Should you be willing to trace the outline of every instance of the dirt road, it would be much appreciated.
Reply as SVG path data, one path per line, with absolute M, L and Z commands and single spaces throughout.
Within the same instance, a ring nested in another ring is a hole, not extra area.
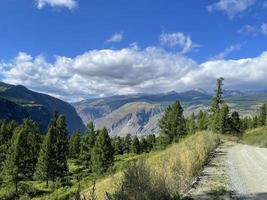
M 205 167 L 203 172 L 186 197 L 192 199 L 208 200 L 215 199 L 236 199 L 263 200 L 267 200 L 267 149 L 261 148 L 225 141 L 220 147 L 216 149 L 209 164 Z
M 227 170 L 230 178 L 230 185 L 232 189 L 236 192 L 238 199 L 258 199 L 267 200 L 267 149 L 249 146 L 248 145 L 236 144 L 228 150 L 228 154 L 227 165 L 229 170 Z

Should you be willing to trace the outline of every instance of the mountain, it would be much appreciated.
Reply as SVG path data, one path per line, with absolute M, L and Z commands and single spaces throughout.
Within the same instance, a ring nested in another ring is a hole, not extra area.
M 0 119 L 14 120 L 20 123 L 22 122 L 24 118 L 30 118 L 36 121 L 39 125 L 42 132 L 45 132 L 55 111 L 65 115 L 67 124 L 68 130 L 71 133 L 76 130 L 80 129 L 81 131 L 85 131 L 85 127 L 81 119 L 75 110 L 70 104 L 58 99 L 45 94 L 39 93 L 32 91 L 21 85 L 12 85 L 0 82 Z
M 161 94 L 141 94 L 116 96 L 94 99 L 90 99 L 75 103 L 72 104 L 84 122 L 93 121 L 97 128 L 107 127 L 111 136 L 118 135 L 122 136 L 128 133 L 135 135 L 141 136 L 153 133 L 158 135 L 159 131 L 158 122 L 167 106 L 176 100 L 180 100 L 184 109 L 185 116 L 189 116 L 193 112 L 197 113 L 201 110 L 208 110 L 212 96 L 204 90 L 200 88 L 195 89 L 179 93 L 173 91 Z M 248 94 L 237 90 L 226 90 L 224 93 L 225 100 L 228 104 L 231 110 L 238 110 L 242 116 L 254 115 L 258 112 L 258 108 L 262 103 L 267 102 L 267 93 Z
M 135 135 L 145 135 L 151 133 L 157 134 L 159 130 L 158 125 L 158 121 L 167 106 L 168 105 L 178 99 L 183 102 L 184 106 L 189 110 L 194 106 L 194 110 L 212 97 L 205 92 L 196 90 L 192 90 L 180 93 L 173 91 L 161 94 L 144 94 L 124 95 L 93 99 L 86 100 L 72 104 L 84 122 L 93 121 L 97 128 L 107 127 L 111 135 L 124 135 L 128 133 Z M 189 105 L 193 102 L 198 106 Z

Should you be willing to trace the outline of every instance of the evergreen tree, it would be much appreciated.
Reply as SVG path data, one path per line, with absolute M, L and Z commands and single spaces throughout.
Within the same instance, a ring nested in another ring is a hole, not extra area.
M 266 124 L 267 110 L 267 105 L 265 102 L 260 108 L 259 123 L 260 126 L 265 126 Z
M 113 146 L 112 144 L 114 151 L 115 155 L 122 155 L 124 151 L 124 141 L 120 138 L 122 137 L 116 137 L 112 140 Z
M 229 113 L 229 109 L 227 105 L 228 104 L 224 104 L 220 110 L 217 129 L 218 127 L 217 132 L 224 134 L 224 133 L 228 133 L 230 130 L 230 124 Z
M 68 136 L 65 118 L 63 115 L 59 115 L 56 113 L 53 118 L 50 125 L 41 149 L 38 160 L 37 167 L 35 174 L 36 178 L 41 180 L 45 180 L 48 187 L 48 181 L 50 180 L 55 181 L 56 178 L 60 178 L 62 180 L 67 176 L 68 172 L 67 158 L 68 154 Z
M 92 166 L 93 172 L 100 174 L 101 174 L 107 171 L 108 168 L 113 164 L 114 158 L 114 152 L 108 132 L 106 128 L 103 128 L 97 136 L 94 148 L 93 147 L 92 158 Z
M 259 120 L 258 116 L 254 116 L 252 120 L 252 128 L 257 128 L 259 125 Z
M 150 151 L 155 147 L 156 143 L 156 138 L 154 134 L 151 134 L 147 136 L 146 139 L 148 147 L 148 151 Z
M 140 141 L 140 152 L 144 153 L 148 153 L 149 152 L 148 145 L 148 144 L 145 138 L 143 136 Z
M 91 169 L 91 157 L 92 151 L 94 147 L 96 138 L 96 133 L 95 128 L 93 122 L 89 122 L 87 125 L 87 130 L 85 134 L 82 139 L 81 144 L 80 160 L 81 160 L 83 165 L 86 166 L 90 171 Z
M 69 157 L 73 159 L 77 159 L 78 158 L 80 154 L 81 142 L 80 132 L 78 131 L 76 132 L 75 133 L 71 135 L 69 143 Z
M 56 177 L 62 179 L 66 176 L 67 176 L 68 172 L 67 158 L 69 153 L 68 135 L 66 121 L 64 115 L 59 115 L 56 121 L 56 141 L 55 146 L 56 154 L 54 155 L 56 160 L 55 174 Z
M 174 142 L 179 140 L 179 138 L 180 138 L 186 134 L 186 123 L 183 114 L 183 109 L 179 101 L 176 101 L 176 102 L 169 106 L 167 108 L 162 118 L 161 118 L 159 126 L 160 126 L 160 134 L 164 135 L 166 135 L 161 138 L 165 138 L 164 141 L 167 142 Z
M 48 188 L 48 181 L 51 180 L 55 180 L 54 168 L 55 160 L 54 155 L 55 151 L 53 145 L 54 147 L 55 135 L 55 127 L 50 125 L 44 140 L 42 144 L 38 159 L 37 165 L 36 169 L 35 174 L 36 179 L 46 181 L 46 185 Z
M 196 125 L 194 112 L 193 112 L 190 117 L 190 118 L 186 120 L 186 126 L 188 135 L 189 134 L 194 134 L 197 130 L 197 125 Z
M 11 145 L 8 151 L 8 155 L 5 163 L 4 170 L 6 176 L 7 174 L 7 179 L 15 183 L 17 192 L 17 185 L 18 181 L 23 180 L 31 180 L 33 176 L 35 169 L 39 147 L 39 130 L 37 124 L 31 120 L 26 119 L 16 130 L 11 140 Z
M 212 100 L 210 111 L 210 115 L 211 129 L 215 132 L 219 132 L 223 131 L 220 129 L 222 128 L 221 125 L 222 122 L 220 121 L 221 119 L 221 109 L 223 105 L 224 101 L 223 96 L 223 89 L 222 91 L 223 81 L 224 80 L 221 76 L 221 78 L 219 78 L 218 77 L 215 91 L 215 95 Z
M 231 132 L 237 135 L 241 134 L 242 130 L 242 123 L 239 117 L 239 113 L 235 111 L 235 113 L 234 111 L 231 115 Z
M 136 154 L 137 154 L 141 153 L 140 144 L 139 140 L 137 136 L 136 135 L 133 139 L 132 144 L 131 151 Z
M 124 153 L 130 153 L 131 151 L 131 146 L 132 142 L 131 135 L 129 134 L 127 134 L 124 140 Z
M 6 158 L 7 154 L 7 152 L 11 144 L 11 141 L 10 141 L 12 137 L 16 127 L 17 127 L 17 125 L 15 121 L 0 121 L 0 170 L 1 170 Z
M 196 125 L 198 130 L 206 130 L 208 127 L 208 117 L 206 113 L 204 113 L 201 109 L 197 117 L 197 125 Z

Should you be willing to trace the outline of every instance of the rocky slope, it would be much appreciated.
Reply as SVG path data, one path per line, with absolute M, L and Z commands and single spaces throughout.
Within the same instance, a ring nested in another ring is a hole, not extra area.
M 111 135 L 125 135 L 128 133 L 141 136 L 153 133 L 157 134 L 159 132 L 158 123 L 163 113 L 166 106 L 177 100 L 181 100 L 185 116 L 189 116 L 193 112 L 197 113 L 201 110 L 207 110 L 211 100 L 211 95 L 202 89 L 196 89 L 181 93 L 171 92 L 163 94 L 147 95 L 149 94 L 140 94 L 124 96 L 117 96 L 95 99 L 84 100 L 73 104 L 74 107 L 85 123 L 92 121 L 95 123 L 97 128 L 107 127 Z M 231 110 L 238 110 L 243 115 L 250 115 L 257 112 L 258 108 L 263 102 L 267 102 L 267 93 L 249 94 L 234 90 L 224 91 L 226 101 L 230 106 Z

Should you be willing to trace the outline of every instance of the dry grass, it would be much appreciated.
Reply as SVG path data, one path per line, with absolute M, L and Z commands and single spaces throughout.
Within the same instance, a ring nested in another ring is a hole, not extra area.
M 210 132 L 199 132 L 185 139 L 179 143 L 173 145 L 162 151 L 158 152 L 145 160 L 145 167 L 149 169 L 150 173 L 149 178 L 145 181 L 150 182 L 151 189 L 155 193 L 163 191 L 168 193 L 167 195 L 173 198 L 177 197 L 186 192 L 197 175 L 202 171 L 203 167 L 207 161 L 210 154 L 219 143 L 219 136 Z M 132 177 L 127 180 L 123 179 L 123 173 L 118 173 L 113 176 L 107 178 L 97 183 L 96 188 L 97 199 L 104 199 L 106 192 L 112 193 L 116 190 L 118 194 L 121 187 L 120 186 L 123 181 L 128 183 L 126 185 L 136 184 L 137 182 L 132 180 L 138 179 L 143 180 L 143 177 Z M 132 173 L 135 174 L 143 174 L 141 170 L 144 170 L 144 166 L 136 165 L 136 167 L 139 167 L 140 173 Z M 90 190 L 90 189 L 82 194 L 88 195 Z M 137 187 L 133 185 L 133 188 L 142 188 L 139 184 Z

